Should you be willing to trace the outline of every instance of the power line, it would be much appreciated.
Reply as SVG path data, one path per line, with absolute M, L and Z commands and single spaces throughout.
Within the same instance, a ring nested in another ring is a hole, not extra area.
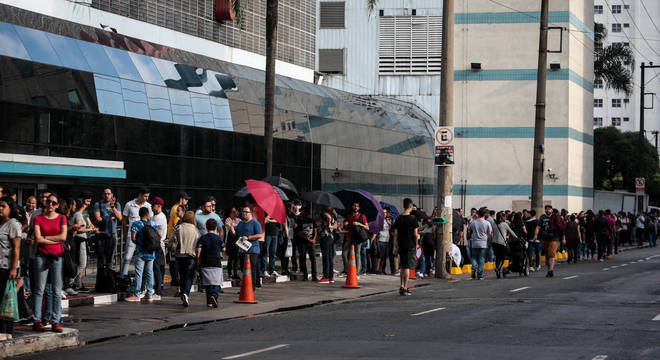
M 635 47 L 633 42 L 625 31 L 621 31 L 626 37 L 629 41 L 629 46 L 633 49 L 648 61 L 652 61 L 647 57 Z M 606 5 L 607 5 L 607 8 L 616 22 L 620 24 L 620 22 L 614 14 L 608 1 L 609 0 L 604 0 Z
M 660 57 L 660 53 L 659 55 L 644 36 L 642 31 L 641 30 L 637 25 L 633 18 L 633 17 L 628 8 L 624 6 L 624 8 L 630 17 L 631 19 L 631 21 L 639 33 L 642 38 L 653 52 L 658 56 Z
M 659 30 L 655 23 L 652 16 L 650 14 L 645 5 L 643 0 L 640 0 L 640 2 L 643 8 L 650 20 L 653 25 L 658 33 L 660 33 L 660 28 Z

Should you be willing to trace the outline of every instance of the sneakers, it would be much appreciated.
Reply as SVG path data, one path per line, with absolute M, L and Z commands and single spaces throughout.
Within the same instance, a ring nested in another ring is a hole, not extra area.
M 500 270 L 496 268 L 493 270 L 495 270 L 496 276 L 499 280 L 501 276 Z
M 549 270 L 546 275 L 546 277 L 550 278 L 554 276 L 553 271 L 551 270 Z
M 324 277 L 324 278 L 321 279 L 316 282 L 318 283 L 329 283 L 329 279 Z
M 45 331 L 45 327 L 42 323 L 41 321 L 35 321 L 33 324 L 33 331 L 36 331 L 41 332 Z
M 73 288 L 70 287 L 66 289 L 65 288 L 64 293 L 69 296 L 73 296 L 78 295 L 78 291 L 77 293 Z
M 162 300 L 161 295 L 155 294 L 153 294 L 152 297 L 153 300 L 158 301 Z
M 330 283 L 335 283 L 335 282 L 334 278 L 331 278 L 327 281 Z
M 218 306 L 217 299 L 215 297 L 211 296 L 210 300 L 210 304 L 213 308 L 217 308 Z
M 471 274 L 471 278 L 474 279 L 476 279 L 476 270 L 472 270 Z
M 262 276 L 262 277 L 267 278 L 269 277 L 269 275 L 267 271 L 263 271 Z
M 130 302 L 140 302 L 141 298 L 134 295 L 133 295 L 129 297 L 124 299 L 125 301 Z
M 188 307 L 189 305 L 189 296 L 185 294 L 182 294 L 181 296 L 182 304 L 184 307 Z
M 142 300 L 143 300 L 147 302 L 153 302 L 154 298 L 153 300 L 153 296 L 146 296 L 141 299 Z
M 399 294 L 402 296 L 409 296 L 413 294 L 408 290 L 403 288 L 402 288 L 399 289 Z
M 533 267 L 529 267 L 529 271 L 531 272 L 535 272 L 535 270 L 536 272 L 535 267 L 531 266 Z
M 57 333 L 61 333 L 64 331 L 59 323 L 52 323 L 52 331 Z
M 276 277 L 280 276 L 280 275 L 277 271 L 273 271 L 271 275 L 271 276 Z

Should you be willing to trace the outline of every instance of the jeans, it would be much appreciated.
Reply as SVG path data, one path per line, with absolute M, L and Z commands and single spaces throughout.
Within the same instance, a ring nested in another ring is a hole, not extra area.
M 528 245 L 527 253 L 529 265 L 531 268 L 532 264 L 532 260 L 534 260 L 534 267 L 539 267 L 540 265 L 540 243 L 538 242 L 528 242 L 529 247 Z
M 608 238 L 607 240 L 607 235 L 603 234 L 597 234 L 596 236 L 597 240 L 597 244 L 598 258 L 599 260 L 603 259 L 606 253 L 606 249 Z
M 270 274 L 274 273 L 275 265 L 275 255 L 277 250 L 278 240 L 278 235 L 267 235 L 265 238 L 265 242 L 261 244 L 260 249 L 261 250 L 260 257 L 260 262 L 259 275 L 266 271 Z M 268 258 L 268 264 L 266 263 Z
M 483 277 L 483 271 L 486 255 L 490 250 L 487 248 L 471 248 L 472 271 L 474 272 L 476 271 L 479 278 Z
M 77 259 L 78 264 L 77 273 L 76 277 L 73 280 L 73 285 L 79 287 L 77 288 L 81 288 L 84 286 L 83 281 L 83 277 L 85 273 L 87 264 L 87 248 L 86 241 L 82 241 L 78 243 L 77 250 L 78 255 Z
M 346 273 L 348 272 L 348 258 L 350 250 L 352 244 L 351 240 L 350 242 L 346 236 L 342 244 L 342 260 L 344 268 L 343 272 Z
M 180 293 L 182 294 L 189 295 L 190 293 L 195 272 L 195 259 L 191 257 L 177 257 L 176 260 L 179 273 L 180 287 Z
M 145 260 L 138 256 L 135 260 L 135 274 L 136 272 L 135 282 L 134 295 L 139 298 L 142 282 L 143 273 L 146 281 L 146 297 L 152 296 L 153 292 L 153 279 L 154 275 L 153 268 L 154 260 Z
M 298 271 L 298 254 L 299 252 L 298 241 L 297 237 L 292 240 L 292 248 L 291 267 L 291 271 L 295 273 L 296 272 Z
M 13 334 L 13 327 L 14 321 L 8 320 L 0 319 L 0 334 Z M 9 269 L 0 269 L 0 294 L 3 294 L 0 298 L 4 298 L 4 291 L 8 280 L 9 273 Z
M 332 237 L 322 237 L 320 242 L 322 255 L 323 269 L 323 278 L 330 279 L 334 277 L 334 271 L 333 267 L 334 257 L 334 241 Z
M 125 252 L 123 260 L 121 272 L 124 277 L 128 275 L 129 269 L 130 264 L 133 257 L 133 255 L 136 249 L 136 244 L 132 241 L 129 239 L 126 243 L 125 248 Z
M 363 243 L 355 245 L 356 266 L 356 268 L 359 274 L 361 267 L 362 262 L 361 261 L 361 250 L 364 244 L 365 243 Z M 349 250 L 350 252 L 350 247 Z
M 488 249 L 486 257 L 486 261 L 489 262 L 493 262 L 495 256 L 494 255 L 494 251 L 492 247 Z
M 50 274 L 52 291 L 47 292 L 46 303 L 46 314 L 52 314 L 52 320 L 55 324 L 60 322 L 61 314 L 62 284 L 62 263 L 63 261 L 61 257 L 54 260 L 50 260 L 43 256 L 39 255 L 35 258 L 36 279 L 36 283 L 33 290 L 34 302 L 34 321 L 42 321 L 42 304 L 47 281 Z
M 206 300 L 207 304 L 211 304 L 211 298 L 218 299 L 219 295 L 220 286 L 218 285 L 206 285 L 204 287 L 206 295 Z
M 163 255 L 162 250 L 156 250 L 155 253 L 155 258 L 153 262 L 154 284 L 154 293 L 158 295 L 162 295 L 162 291 L 164 276 L 164 267 L 163 260 L 164 256 Z
M 300 256 L 299 261 L 300 269 L 304 276 L 306 277 L 308 273 L 307 264 L 305 256 L 308 255 L 310 260 L 311 266 L 311 270 L 312 278 L 315 279 L 317 278 L 316 260 L 315 255 L 314 248 L 313 244 L 309 242 L 305 242 L 301 241 L 298 245 L 299 255 Z
M 501 244 L 493 243 L 492 246 L 495 256 L 495 266 L 497 270 L 497 271 L 501 271 L 503 265 L 505 260 L 507 257 L 508 250 L 506 246 Z
M 649 231 L 649 247 L 653 247 L 655 246 L 656 238 L 656 234 L 651 231 Z
M 367 255 L 366 242 L 360 245 L 360 251 L 358 252 L 360 259 L 361 260 L 357 262 L 358 269 L 360 274 L 366 273 L 368 270 L 368 260 Z

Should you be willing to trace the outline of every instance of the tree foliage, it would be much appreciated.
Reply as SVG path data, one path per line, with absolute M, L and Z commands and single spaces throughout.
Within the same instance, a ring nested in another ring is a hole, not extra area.
M 634 54 L 632 50 L 629 46 L 619 42 L 604 46 L 603 42 L 607 34 L 605 27 L 601 24 L 596 23 L 595 26 L 595 38 L 594 42 L 595 46 L 594 55 L 594 74 L 596 79 L 602 79 L 605 86 L 617 91 L 624 92 L 628 97 L 632 94 L 633 88 Z
M 644 137 L 640 137 L 638 132 L 622 132 L 614 126 L 594 129 L 594 188 L 607 190 L 622 189 L 633 192 L 635 191 L 634 180 L 642 174 L 646 181 L 649 195 L 654 199 L 660 200 L 657 196 L 660 195 L 660 178 L 655 179 L 659 169 L 658 154 L 654 146 Z M 652 194 L 651 190 L 656 179 L 658 184 L 656 193 Z M 640 150 L 640 140 L 642 145 Z

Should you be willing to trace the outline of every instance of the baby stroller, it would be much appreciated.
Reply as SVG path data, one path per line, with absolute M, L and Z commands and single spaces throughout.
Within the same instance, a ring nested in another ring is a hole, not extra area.
M 528 276 L 529 274 L 529 267 L 527 254 L 527 250 L 528 246 L 527 241 L 520 239 L 510 238 L 507 243 L 509 259 L 509 265 L 508 269 L 510 273 L 519 273 L 519 277 L 523 275 Z

